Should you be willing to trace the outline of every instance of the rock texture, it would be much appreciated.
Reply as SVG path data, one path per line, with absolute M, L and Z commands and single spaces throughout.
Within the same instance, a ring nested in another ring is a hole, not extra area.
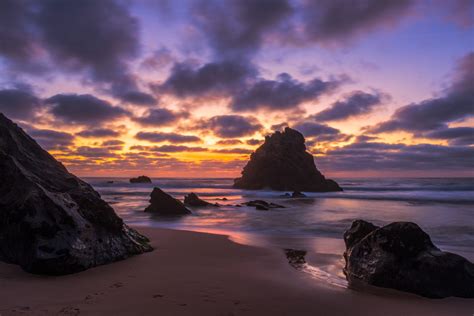
M 378 227 L 370 223 L 361 220 L 353 221 L 351 228 L 345 232 L 344 237 L 346 248 L 344 255 L 346 262 L 344 272 L 350 285 L 369 284 L 375 286 L 395 289 L 412 293 L 431 298 L 442 298 L 452 296 L 474 298 L 474 264 L 459 255 L 442 251 L 433 244 L 429 236 L 416 223 L 406 222 L 396 222 L 382 227 Z
M 250 160 L 244 168 L 242 172 L 242 177 L 234 179 L 234 188 L 255 190 L 267 188 L 275 190 L 288 191 L 305 191 L 316 192 L 343 191 L 336 182 L 325 178 L 317 169 L 312 155 L 306 151 L 305 140 L 302 134 L 297 131 L 287 127 L 282 133 L 278 131 L 271 135 L 266 137 L 265 141 L 251 156 Z
M 58 275 L 77 272 L 91 267 L 108 263 L 151 250 L 146 238 L 124 224 L 114 211 L 91 186 L 67 171 L 65 167 L 44 150 L 18 126 L 1 114 L 0 116 L 0 260 L 19 265 L 25 270 L 32 273 Z
M 192 214 L 190 210 L 186 208 L 184 204 L 178 200 L 174 198 L 160 189 L 155 187 L 151 194 L 150 205 L 144 211 L 160 215 L 169 216 L 176 216 Z
M 294 191 L 291 195 L 292 198 L 305 198 L 306 196 L 306 195 L 299 191 Z
M 143 176 L 134 177 L 136 178 L 131 178 L 129 179 L 130 183 L 152 183 L 152 181 L 149 177 L 142 175 Z
M 184 198 L 184 204 L 188 206 L 200 207 L 204 207 L 209 206 L 216 207 L 220 206 L 217 204 L 213 204 L 203 200 L 198 197 L 197 194 L 193 193 L 189 193 L 191 194 L 187 194 Z
M 251 201 L 243 203 L 245 205 L 254 207 L 258 210 L 268 210 L 274 208 L 285 208 L 285 206 L 284 206 L 270 202 L 269 202 L 262 200 L 255 200 Z

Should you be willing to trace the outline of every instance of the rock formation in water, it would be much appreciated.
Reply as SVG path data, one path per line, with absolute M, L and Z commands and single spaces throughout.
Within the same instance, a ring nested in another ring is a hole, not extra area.
M 184 204 L 188 206 L 200 207 L 204 207 L 209 206 L 216 207 L 220 206 L 217 204 L 213 204 L 203 200 L 198 197 L 197 194 L 191 192 L 191 193 L 186 195 L 184 198 Z
M 285 206 L 284 206 L 270 202 L 267 202 L 263 200 L 254 200 L 252 201 L 251 201 L 243 203 L 244 205 L 249 206 L 255 207 L 258 210 L 268 210 L 274 208 L 285 208 Z
M 152 183 L 152 181 L 149 177 L 142 175 L 143 176 L 134 177 L 136 178 L 131 178 L 129 179 L 130 183 Z
M 67 171 L 65 167 L 44 150 L 20 128 L 0 113 L 0 261 L 19 265 L 25 270 L 32 273 L 57 275 L 72 273 L 126 258 L 130 256 L 152 250 L 145 237 L 125 225 L 112 209 L 91 186 Z
M 306 196 L 306 195 L 299 191 L 294 191 L 291 195 L 292 198 L 305 198 Z
M 344 255 L 346 262 L 344 272 L 350 285 L 356 287 L 361 284 L 367 284 L 380 287 L 390 288 L 413 293 L 430 298 L 442 298 L 452 296 L 470 298 L 474 298 L 474 264 L 459 255 L 442 251 L 433 244 L 429 236 L 416 223 L 406 222 L 395 222 L 382 228 L 361 220 L 353 221 L 351 228 L 345 232 L 344 237 L 346 248 Z
M 282 133 L 278 131 L 271 135 L 266 137 L 265 142 L 251 155 L 250 160 L 244 168 L 242 172 L 242 177 L 234 179 L 234 188 L 255 190 L 267 188 L 275 190 L 288 191 L 307 191 L 316 192 L 343 191 L 336 182 L 325 178 L 317 169 L 315 165 L 313 156 L 306 151 L 305 140 L 302 134 L 297 131 L 287 127 Z
M 144 211 L 152 213 L 159 215 L 170 216 L 175 216 L 186 215 L 191 214 L 191 211 L 185 207 L 183 203 L 164 192 L 160 188 L 155 187 L 151 194 L 150 205 Z

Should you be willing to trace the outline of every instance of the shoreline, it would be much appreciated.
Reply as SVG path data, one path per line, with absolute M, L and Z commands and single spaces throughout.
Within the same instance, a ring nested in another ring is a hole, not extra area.
M 32 275 L 22 271 L 18 266 L 0 263 L 0 315 L 100 315 L 104 314 L 125 315 L 308 315 L 381 315 L 421 314 L 432 315 L 472 315 L 473 300 L 455 298 L 439 299 L 428 299 L 391 290 L 378 290 L 365 293 L 330 285 L 290 266 L 282 250 L 243 245 L 234 242 L 224 235 L 159 228 L 134 227 L 150 238 L 154 251 L 75 274 L 57 277 Z

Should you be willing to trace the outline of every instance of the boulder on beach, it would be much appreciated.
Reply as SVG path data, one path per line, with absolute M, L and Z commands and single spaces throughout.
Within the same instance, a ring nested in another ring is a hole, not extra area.
M 474 298 L 474 264 L 459 255 L 442 251 L 433 244 L 429 236 L 417 224 L 410 222 L 395 222 L 385 226 L 379 227 L 362 220 L 357 220 L 352 223 L 351 228 L 345 232 L 344 237 L 346 248 L 344 255 L 346 263 L 343 269 L 350 286 L 356 287 L 365 284 L 408 292 L 431 298 L 441 298 L 453 296 L 468 298 Z
M 151 250 L 147 238 L 125 225 L 112 209 L 90 185 L 68 172 L 66 168 L 43 149 L 19 127 L 0 113 L 0 261 L 19 265 L 26 271 L 33 273 L 54 275 L 69 274 L 122 259 Z
M 255 200 L 251 201 L 243 203 L 245 205 L 254 207 L 258 210 L 268 210 L 274 208 L 285 208 L 285 206 L 284 206 L 270 202 L 269 202 L 262 200 Z
M 134 177 L 136 178 L 131 178 L 129 179 L 130 183 L 152 183 L 152 181 L 149 177 L 142 175 L 143 176 Z
M 217 207 L 220 205 L 216 204 L 213 204 L 203 200 L 198 197 L 197 194 L 191 192 L 191 193 L 186 195 L 184 198 L 184 204 L 188 206 L 200 207 L 204 207 L 209 206 Z
M 301 133 L 288 127 L 282 132 L 278 131 L 271 135 L 266 137 L 264 142 L 251 156 L 249 161 L 242 171 L 242 177 L 238 178 L 234 180 L 234 188 L 257 190 L 267 188 L 274 190 L 285 191 L 299 191 L 318 192 L 343 191 L 336 182 L 325 178 L 316 168 L 313 156 L 306 151 L 305 140 Z
M 152 213 L 159 215 L 170 216 L 178 216 L 191 214 L 191 211 L 185 207 L 185 205 L 180 201 L 174 198 L 157 187 L 155 187 L 151 194 L 150 205 L 144 211 Z

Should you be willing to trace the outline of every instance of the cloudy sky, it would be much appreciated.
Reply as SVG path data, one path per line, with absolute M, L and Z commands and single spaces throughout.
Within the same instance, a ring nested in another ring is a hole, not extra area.
M 474 1 L 470 0 L 202 0 L 157 1 L 73 0 L 0 0 L 0 111 L 23 127 L 34 138 L 72 171 L 82 176 L 127 176 L 145 173 L 150 176 L 237 177 L 250 154 L 270 132 L 289 126 L 302 132 L 306 137 L 308 150 L 314 154 L 318 168 L 331 177 L 356 176 L 474 176 Z

